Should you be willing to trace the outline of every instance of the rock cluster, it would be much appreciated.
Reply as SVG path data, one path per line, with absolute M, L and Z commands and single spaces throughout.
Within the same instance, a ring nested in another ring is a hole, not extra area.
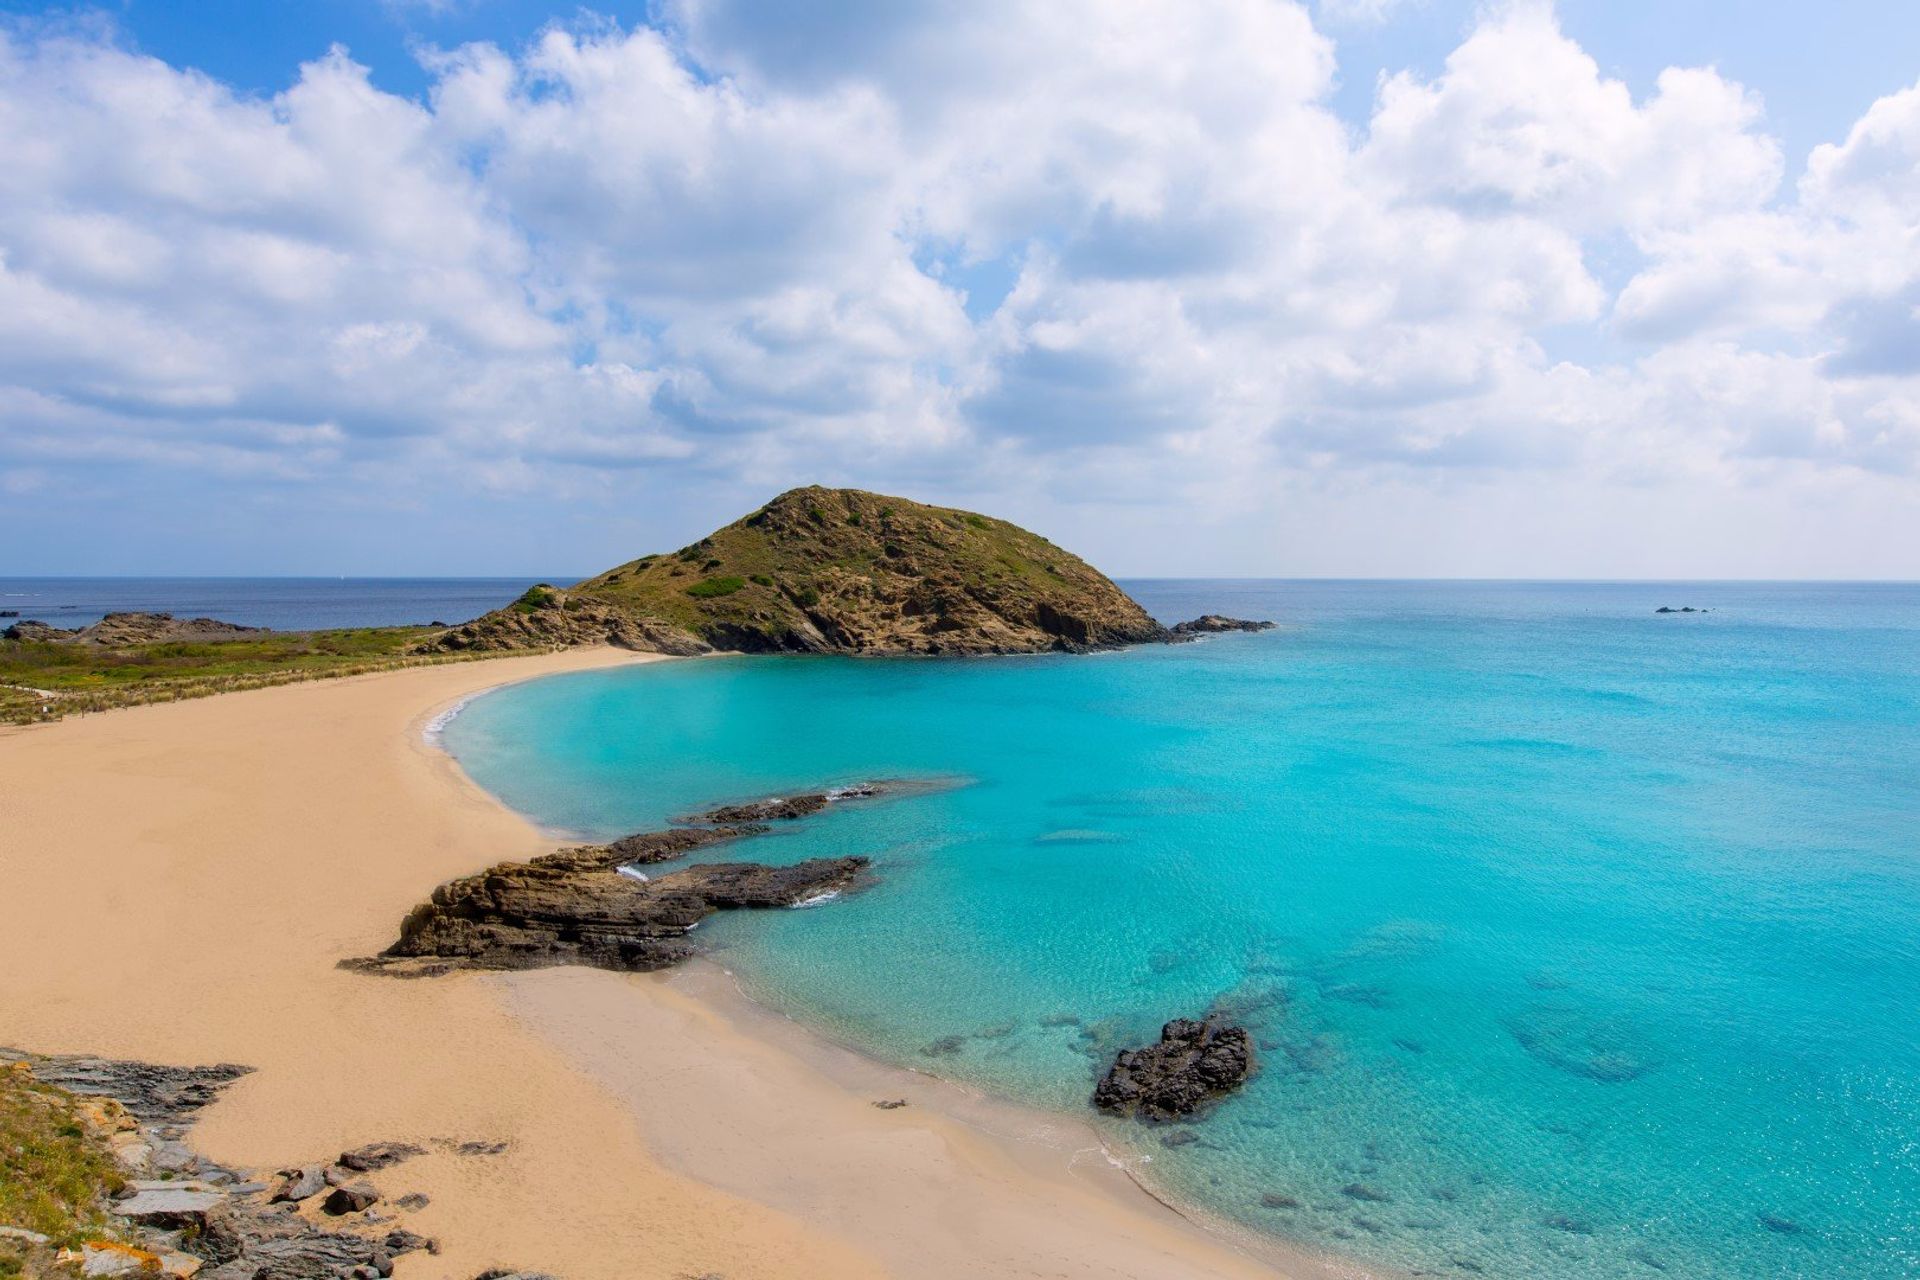
M 110 1148 L 127 1179 L 107 1208 L 122 1225 L 119 1239 L 97 1239 L 52 1260 L 90 1277 L 135 1276 L 206 1280 L 366 1280 L 391 1275 L 395 1258 L 418 1249 L 437 1253 L 437 1243 L 402 1227 L 391 1213 L 375 1211 L 380 1194 L 358 1176 L 423 1151 L 405 1144 L 379 1143 L 342 1153 L 336 1164 L 284 1171 L 275 1192 L 243 1171 L 221 1166 L 192 1152 L 184 1141 L 197 1113 L 248 1068 L 229 1065 L 183 1068 L 82 1056 L 38 1056 L 0 1049 L 0 1063 L 76 1095 L 81 1120 Z M 325 1227 L 298 1212 L 300 1202 L 349 1187 L 355 1190 L 336 1207 L 330 1194 L 325 1209 L 339 1220 Z M 51 1246 L 24 1231 L 10 1234 L 30 1245 Z
M 106 614 L 101 621 L 77 630 L 62 629 L 37 620 L 24 620 L 6 628 L 0 637 L 13 640 L 46 641 L 76 640 L 108 647 L 124 647 L 163 642 L 212 642 L 266 633 L 266 628 L 245 626 L 208 618 L 179 619 L 168 613 L 115 612 Z
M 766 826 L 734 820 L 741 813 L 769 819 L 792 819 L 820 811 L 835 797 L 829 793 L 811 793 L 716 810 L 699 819 L 718 824 L 640 833 L 604 845 L 570 847 L 526 862 L 506 862 L 441 886 L 402 922 L 399 938 L 378 956 L 344 962 L 346 967 L 396 976 L 435 976 L 457 968 L 510 970 L 576 964 L 627 971 L 655 970 L 677 964 L 694 953 L 689 931 L 717 910 L 790 907 L 853 886 L 870 863 L 864 856 L 819 858 L 784 867 L 745 862 L 701 863 L 649 878 L 631 872 L 639 866 L 672 860 L 711 846 L 763 833 Z M 879 786 L 868 784 L 848 791 L 862 796 L 880 794 Z
M 1162 1121 L 1188 1115 L 1237 1088 L 1251 1075 L 1253 1060 L 1251 1039 L 1245 1029 L 1210 1018 L 1204 1020 L 1176 1019 L 1164 1025 L 1158 1042 L 1143 1048 L 1122 1050 L 1092 1095 L 1095 1106 L 1104 1111 Z
M 1270 621 L 1238 619 L 1216 614 L 1208 614 L 1177 624 L 1169 629 L 1169 639 L 1180 640 L 1196 638 L 1201 635 L 1237 632 L 1258 632 L 1272 629 L 1277 625 Z

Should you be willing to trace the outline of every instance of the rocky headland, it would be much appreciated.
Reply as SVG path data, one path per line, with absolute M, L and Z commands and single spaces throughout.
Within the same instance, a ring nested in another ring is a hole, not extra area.
M 792 907 L 855 887 L 871 861 L 863 856 L 818 858 L 783 867 L 749 862 L 700 863 L 651 877 L 637 869 L 766 833 L 768 822 L 798 820 L 842 801 L 870 799 L 898 789 L 885 783 L 865 783 L 832 791 L 779 797 L 716 809 L 687 820 L 699 824 L 631 835 L 604 845 L 576 846 L 524 862 L 504 862 L 441 886 L 402 921 L 399 938 L 379 955 L 345 962 L 347 968 L 396 976 L 435 976 L 459 969 L 514 970 L 573 964 L 625 971 L 648 971 L 669 967 L 694 955 L 691 930 L 714 911 Z
M 786 492 L 754 512 L 672 553 L 644 556 L 566 589 L 542 584 L 508 606 L 422 642 L 428 649 L 494 651 L 602 643 L 675 655 L 717 651 L 907 655 L 1078 652 L 1160 642 L 1215 630 L 1260 628 L 1210 617 L 1169 632 L 1105 575 L 1053 542 L 1000 519 L 858 490 L 809 487 Z

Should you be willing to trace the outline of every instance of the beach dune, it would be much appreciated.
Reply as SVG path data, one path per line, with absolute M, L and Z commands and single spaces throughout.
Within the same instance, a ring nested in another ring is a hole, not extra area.
M 524 1267 L 574 1279 L 923 1276 L 1208 1277 L 1335 1274 L 1335 1264 L 1239 1251 L 1133 1189 L 1073 1122 L 1022 1114 L 832 1049 L 737 999 L 714 965 L 643 978 L 580 969 L 404 982 L 341 971 L 335 963 L 382 947 L 407 909 L 443 880 L 553 843 L 473 785 L 421 733 L 433 715 L 489 685 L 644 658 L 607 649 L 405 670 L 106 713 L 0 735 L 0 1043 L 41 1053 L 80 1052 L 182 1064 L 232 1061 L 256 1068 L 205 1114 L 191 1141 L 214 1160 L 261 1169 L 320 1159 L 369 1140 L 414 1141 L 430 1153 L 374 1175 L 388 1197 L 419 1191 L 431 1199 L 407 1224 L 444 1245 L 401 1262 L 402 1276 L 463 1280 L 490 1266 Z M 461 1143 L 507 1144 L 495 1154 L 461 1154 Z M 913 1105 L 878 1110 L 879 1089 Z

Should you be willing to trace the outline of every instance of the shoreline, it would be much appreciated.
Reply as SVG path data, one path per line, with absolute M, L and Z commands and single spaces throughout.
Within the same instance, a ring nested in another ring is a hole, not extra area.
M 568 1277 L 985 1275 L 1354 1276 L 1368 1273 L 1258 1262 L 1192 1225 L 1128 1182 L 1130 1199 L 1024 1168 L 1007 1141 L 921 1105 L 885 1112 L 779 1044 L 684 987 L 698 976 L 637 977 L 576 968 L 399 983 L 338 971 L 336 960 L 385 946 L 403 913 L 445 879 L 555 843 L 478 786 L 420 729 L 454 704 L 506 683 L 645 659 L 601 649 L 420 667 L 126 709 L 0 733 L 0 784 L 14 836 L 1 851 L 0 1043 L 41 1053 L 81 1052 L 184 1065 L 228 1060 L 256 1068 L 204 1114 L 193 1146 L 219 1162 L 268 1170 L 374 1140 L 498 1139 L 502 1154 L 471 1160 L 438 1150 L 374 1179 L 383 1193 L 426 1192 L 432 1202 L 406 1223 L 443 1241 L 442 1254 L 409 1256 L 402 1277 L 460 1280 L 499 1265 Z
M 1120 1211 L 1152 1222 L 1154 1226 L 1238 1255 L 1262 1274 L 1293 1280 L 1390 1280 L 1391 1273 L 1317 1251 L 1177 1201 L 1135 1168 L 1140 1158 L 1114 1152 L 1089 1118 L 1030 1106 L 931 1071 L 888 1061 L 755 997 L 722 959 L 704 955 L 659 973 L 627 975 L 591 971 L 656 1001 L 666 997 L 688 1002 L 737 1037 L 785 1056 L 786 1086 L 798 1092 L 804 1074 L 873 1108 L 878 1101 L 900 1099 L 998 1148 L 1024 1176 L 1057 1189 L 1094 1193 Z M 592 1049 L 604 1046 L 619 1011 L 603 1008 L 601 1023 L 589 1037 L 571 1020 L 581 994 L 540 983 L 527 973 L 499 977 L 503 1004 L 616 1092 L 635 1083 L 633 1056 L 642 1047 L 624 1036 L 619 1058 Z M 752 1180 L 726 1168 L 711 1146 L 671 1123 L 675 1108 L 641 1105 L 643 1094 L 635 1089 L 632 1097 L 652 1152 L 672 1168 L 763 1203 L 818 1217 L 820 1208 L 783 1195 L 777 1179 Z M 433 728 L 441 728 L 468 705 L 507 684 L 478 691 L 420 718 L 419 744 L 445 761 L 463 787 L 495 804 L 505 804 L 470 776 Z M 914 1241 L 913 1264 L 926 1265 L 925 1236 Z M 558 840 L 587 838 L 575 833 L 549 832 Z

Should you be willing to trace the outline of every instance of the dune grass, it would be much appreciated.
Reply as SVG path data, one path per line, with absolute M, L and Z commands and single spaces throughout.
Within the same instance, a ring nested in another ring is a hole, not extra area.
M 390 627 L 259 635 L 211 642 L 169 642 L 111 647 L 74 641 L 0 641 L 0 723 L 33 723 L 76 713 L 151 702 L 176 700 L 300 681 L 370 673 L 405 666 L 476 659 L 482 654 L 420 654 L 411 651 L 419 641 L 438 632 L 432 627 Z
M 57 1246 L 75 1247 L 85 1239 L 111 1236 L 113 1226 L 103 1206 L 124 1181 L 106 1141 L 88 1123 L 72 1094 L 39 1082 L 23 1067 L 0 1066 L 0 1224 L 40 1233 Z

